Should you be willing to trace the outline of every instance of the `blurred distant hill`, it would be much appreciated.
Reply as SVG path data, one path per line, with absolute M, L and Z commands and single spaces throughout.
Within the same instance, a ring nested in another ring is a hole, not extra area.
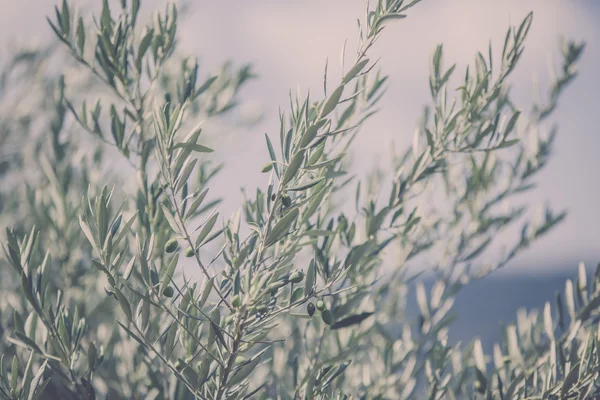
M 479 281 L 473 282 L 468 285 L 459 292 L 452 312 L 457 316 L 449 331 L 449 337 L 451 344 L 460 341 L 465 343 L 476 337 L 480 338 L 486 351 L 491 352 L 493 343 L 501 339 L 502 327 L 516 320 L 517 310 L 523 307 L 529 310 L 534 309 L 541 310 L 547 300 L 554 306 L 556 292 L 564 292 L 565 281 L 569 279 L 576 280 L 578 263 L 571 263 L 571 267 L 567 269 L 563 266 L 548 266 L 547 270 L 527 274 L 517 273 L 508 274 L 504 273 L 493 274 Z M 413 285 L 410 290 L 408 307 L 410 314 L 414 313 L 415 319 L 418 314 Z M 586 263 L 588 275 L 594 272 L 597 264 Z M 429 292 L 433 280 L 424 279 L 424 283 Z

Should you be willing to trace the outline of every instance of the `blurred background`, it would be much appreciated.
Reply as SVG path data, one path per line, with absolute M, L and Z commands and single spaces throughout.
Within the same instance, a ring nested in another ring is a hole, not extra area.
M 456 63 L 460 75 L 477 50 L 486 52 L 489 40 L 495 52 L 501 51 L 505 33 L 510 24 L 518 24 L 530 10 L 534 12 L 533 23 L 523 56 L 512 81 L 512 92 L 521 107 L 527 111 L 536 95 L 534 81 L 539 81 L 544 96 L 553 56 L 558 60 L 559 37 L 587 42 L 577 78 L 567 90 L 550 122 L 558 124 L 559 132 L 553 157 L 538 179 L 539 187 L 523 199 L 529 203 L 551 205 L 555 211 L 568 210 L 567 220 L 500 271 L 481 281 L 469 285 L 457 298 L 456 309 L 459 318 L 450 334 L 452 341 L 478 335 L 487 343 L 498 338 L 500 323 L 515 320 L 517 307 L 540 308 L 561 289 L 565 279 L 574 275 L 579 261 L 593 268 L 600 259 L 600 156 L 600 130 L 598 122 L 600 82 L 600 2 L 592 0 L 569 1 L 473 0 L 426 0 L 408 12 L 409 17 L 388 27 L 373 53 L 382 57 L 379 65 L 384 73 L 390 75 L 388 92 L 380 104 L 382 111 L 368 122 L 354 146 L 353 169 L 362 175 L 377 166 L 385 171 L 391 158 L 390 144 L 400 149 L 410 145 L 413 133 L 422 110 L 429 100 L 428 80 L 430 57 L 437 44 L 443 42 L 446 66 Z M 356 19 L 364 14 L 365 0 L 296 1 L 284 0 L 240 1 L 196 0 L 186 2 L 187 9 L 181 13 L 179 53 L 199 57 L 202 77 L 229 58 L 236 64 L 251 63 L 258 76 L 243 92 L 243 105 L 235 117 L 243 123 L 226 125 L 228 129 L 211 145 L 227 164 L 214 190 L 226 199 L 221 209 L 227 215 L 234 212 L 241 199 L 240 187 L 253 188 L 265 181 L 259 167 L 268 159 L 263 137 L 265 132 L 274 133 L 279 129 L 278 108 L 287 109 L 289 89 L 322 96 L 324 61 L 329 60 L 330 80 L 341 76 L 340 54 L 344 41 L 348 40 L 346 56 L 352 58 L 356 41 Z M 5 1 L 0 16 L 0 57 L 3 49 L 46 43 L 54 37 L 44 17 L 53 15 L 55 0 Z M 100 1 L 76 1 L 85 13 L 100 6 Z M 146 13 L 165 4 L 162 0 L 142 1 Z

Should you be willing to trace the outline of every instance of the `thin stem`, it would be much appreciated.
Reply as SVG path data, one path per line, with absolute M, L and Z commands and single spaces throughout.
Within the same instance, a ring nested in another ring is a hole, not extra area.
M 208 400 L 207 398 L 197 391 L 197 389 L 188 381 L 186 377 L 170 364 L 170 362 L 161 355 L 152 344 L 148 341 L 143 333 L 136 324 L 132 322 L 131 324 L 134 328 L 140 337 L 145 339 L 146 343 L 145 344 L 170 370 L 174 373 L 178 380 L 184 383 L 193 394 L 203 399 Z
M 218 390 L 215 399 L 217 400 L 221 400 L 225 392 L 228 377 L 233 367 L 237 354 L 241 340 L 243 336 L 243 332 L 245 320 L 247 316 L 247 312 L 245 309 L 242 314 L 238 314 L 235 324 L 235 339 L 234 339 L 230 355 L 229 355 L 226 367 L 221 369 L 221 377 Z
M 176 198 L 176 192 L 173 180 L 171 175 L 170 168 L 168 168 L 169 175 L 169 184 L 172 194 L 173 205 L 182 228 L 185 236 L 185 239 L 190 247 L 194 250 L 195 246 L 188 231 L 184 222 L 184 218 L 179 205 Z M 194 251 L 194 255 L 197 262 L 207 279 L 212 279 L 207 269 L 202 262 L 199 255 L 197 251 Z M 213 285 L 216 292 L 219 296 L 221 300 L 227 307 L 231 311 L 233 311 L 233 308 L 221 291 L 217 286 Z
M 157 294 L 157 298 L 158 298 L 160 303 L 163 307 L 163 310 L 167 312 L 179 326 L 183 328 L 194 340 L 201 348 L 203 350 L 209 355 L 216 361 L 220 364 L 223 365 L 219 359 L 209 351 L 209 349 L 201 343 L 200 339 L 196 335 L 196 334 L 190 331 L 188 327 L 179 320 L 162 300 L 159 294 Z

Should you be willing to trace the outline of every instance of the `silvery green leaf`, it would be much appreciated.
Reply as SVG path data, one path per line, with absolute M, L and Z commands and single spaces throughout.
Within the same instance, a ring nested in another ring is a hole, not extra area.
M 392 20 L 396 20 L 403 19 L 407 17 L 405 14 L 394 13 L 390 13 L 383 16 L 377 20 L 377 28 L 381 27 L 383 23 Z M 403 10 L 407 8 L 409 7 L 405 7 Z M 416 0 L 419 1 L 421 0 Z M 415 2 L 414 0 L 413 3 Z
M 131 7 L 131 23 L 134 27 L 135 26 L 140 6 L 140 0 L 132 0 Z
M 175 233 L 181 235 L 180 228 L 177 222 L 174 217 L 164 204 L 161 204 L 161 209 L 162 207 L 163 214 L 167 220 L 167 221 Z
M 304 158 L 305 150 L 301 150 L 294 154 L 283 175 L 281 179 L 281 186 L 285 186 L 293 178 L 294 178 L 300 167 Z
M 344 86 L 343 84 L 334 90 L 334 91 L 326 101 L 321 109 L 320 118 L 324 118 L 332 111 L 333 111 L 339 102 L 344 90 Z
M 188 382 L 189 382 L 194 386 L 198 385 L 199 379 L 199 377 L 195 370 L 187 363 L 182 359 L 178 357 L 178 362 L 183 366 L 182 371 L 181 371 L 186 378 Z
M 137 69 L 140 70 L 142 69 L 142 60 L 152 41 L 153 35 L 153 29 L 147 29 L 142 37 L 137 51 L 136 64 Z
M 208 188 L 204 190 L 194 199 L 194 200 L 188 209 L 186 215 L 186 219 L 192 216 L 204 200 L 207 194 L 209 189 Z
M 114 287 L 113 289 L 114 291 L 121 308 L 125 314 L 127 318 L 128 322 L 132 320 L 132 314 L 131 307 L 128 300 L 118 288 Z
M 111 20 L 110 10 L 108 2 L 108 0 L 103 0 L 103 4 L 102 9 L 100 22 L 102 28 L 109 30 L 109 35 L 113 34 L 112 33 L 111 25 L 112 18 Z
M 83 23 L 83 18 L 79 17 L 77 26 L 76 31 L 77 38 L 78 48 L 81 54 L 85 53 L 84 52 L 85 40 L 85 31 Z
M 362 312 L 364 313 L 352 315 L 343 319 L 337 321 L 331 325 L 331 329 L 339 329 L 359 324 L 363 321 L 375 313 L 371 312 Z
M 24 272 L 21 275 L 21 288 L 25 297 L 28 301 L 37 311 L 38 307 L 39 309 L 37 300 L 33 292 L 33 285 L 31 279 L 31 275 L 27 276 Z
M 70 31 L 70 14 L 67 2 L 66 0 L 63 0 L 62 5 L 62 12 L 60 13 L 62 30 L 66 34 L 64 35 L 69 35 Z
M 323 168 L 332 164 L 333 164 L 338 161 L 345 156 L 345 154 L 341 154 L 337 156 L 325 161 L 318 163 L 310 165 L 306 165 L 303 169 L 309 170 L 313 170 Z
M 188 162 L 183 171 L 176 179 L 177 185 L 175 189 L 176 192 L 179 192 L 187 181 L 195 166 L 198 160 L 194 159 L 190 162 Z
M 367 57 L 354 65 L 346 74 L 343 79 L 343 83 L 346 84 L 357 76 L 369 62 L 370 61 Z
M 544 308 L 543 316 L 544 320 L 544 328 L 546 333 L 551 340 L 554 340 L 554 328 L 552 319 L 550 303 L 546 301 Z
M 198 89 L 196 92 L 198 95 L 203 93 L 211 87 L 214 82 L 218 79 L 218 76 L 212 76 L 214 77 L 209 77 Z
M 567 280 L 565 284 L 565 298 L 568 312 L 571 319 L 575 319 L 575 304 L 574 295 L 573 284 L 571 280 Z
M 588 297 L 587 273 L 584 262 L 580 262 L 578 266 L 578 288 L 585 303 L 586 301 L 587 303 Z
M 313 291 L 315 286 L 316 280 L 316 267 L 315 260 L 311 259 L 307 270 L 305 282 L 305 287 L 304 291 L 306 295 L 310 295 Z
M 43 396 L 46 396 L 44 392 L 46 387 L 50 382 L 51 378 L 47 378 L 41 383 L 40 383 L 36 390 L 32 399 L 35 400 L 43 399 L 42 395 Z
M 35 342 L 24 334 L 19 332 L 15 332 L 14 335 L 16 339 L 9 337 L 6 339 L 9 341 L 20 346 L 29 348 L 41 354 L 43 353 L 43 352 Z
M 295 303 L 303 297 L 304 291 L 302 287 L 299 287 L 295 288 L 291 296 L 290 300 L 290 304 L 294 304 Z
M 117 322 L 126 332 L 129 336 L 135 340 L 143 347 L 145 347 L 145 343 L 144 342 L 138 335 L 134 333 L 122 323 L 121 322 L 117 320 Z
M 18 359 L 16 355 L 14 355 L 13 358 L 11 368 L 11 382 L 10 387 L 16 392 L 18 389 L 17 385 L 18 379 L 18 372 L 19 366 Z
M 273 167 L 278 177 L 279 177 L 279 172 L 276 155 L 272 144 L 267 134 L 265 132 L 265 137 L 269 154 L 272 162 Z
M 518 363 L 522 363 L 523 359 L 520 347 L 519 346 L 519 342 L 518 338 L 517 329 L 515 325 L 511 325 L 507 330 L 507 336 L 509 355 Z
M 198 248 L 206 238 L 212 230 L 216 222 L 219 215 L 218 211 L 217 213 L 213 214 L 204 225 L 197 237 L 195 243 L 195 247 Z
M 205 356 L 200 364 L 200 366 L 198 374 L 198 383 L 200 386 L 202 385 L 207 381 L 210 371 L 211 358 L 209 356 Z
M 202 153 L 207 153 L 214 152 L 214 150 L 205 146 L 195 143 L 178 143 L 173 147 L 178 148 L 180 148 L 194 151 Z
M 473 349 L 473 353 L 475 364 L 478 370 L 482 372 L 483 374 L 487 370 L 484 356 L 483 349 L 481 342 L 478 338 L 474 344 Z
M 128 280 L 132 273 L 135 261 L 135 255 L 130 261 L 125 269 L 125 270 L 123 273 L 123 278 L 126 280 Z
M 327 119 L 322 119 L 307 128 L 299 144 L 300 148 L 303 148 L 309 145 L 316 136 L 318 132 L 319 129 L 325 125 L 328 121 Z
M 475 249 L 461 260 L 465 262 L 469 261 L 479 256 L 487 247 L 491 242 L 493 238 L 489 237 L 491 238 L 488 238 Z
M 309 167 L 316 163 L 320 160 L 323 155 L 325 151 L 325 142 L 323 141 L 318 141 L 316 142 L 321 142 L 317 145 L 312 145 L 311 148 L 311 155 L 310 155 L 306 164 L 305 169 L 309 169 Z
M 500 143 L 496 148 L 497 149 L 507 148 L 512 146 L 520 141 L 520 139 L 513 139 L 511 140 L 506 140 Z
M 169 125 L 167 131 L 168 136 L 172 136 L 176 132 L 180 125 L 183 117 L 185 108 L 181 104 L 177 104 L 173 110 L 170 116 Z
M 161 288 L 166 288 L 169 283 L 171 282 L 175 269 L 177 266 L 178 261 L 179 257 L 179 253 L 176 253 L 174 257 L 173 257 L 164 271 L 164 273 L 161 278 Z
M 98 360 L 98 353 L 94 343 L 90 342 L 88 349 L 87 355 L 88 361 L 88 367 L 90 371 L 94 369 Z
M 45 383 L 41 383 L 42 378 L 48 363 L 48 360 L 46 359 L 39 368 L 31 382 L 29 386 L 29 391 L 27 399 L 32 400 L 39 397 L 42 393 L 47 382 L 49 382 L 49 378 Z
M 261 357 L 260 355 L 255 357 L 246 364 L 240 367 L 229 380 L 228 383 L 229 386 L 234 386 L 240 383 L 246 379 L 255 369 L 260 361 Z
M 4 384 L 5 387 L 8 387 L 9 385 L 6 372 L 4 368 L 4 359 L 5 355 L 4 354 L 0 354 L 0 384 Z
M 84 222 L 81 216 L 79 216 L 79 221 L 81 228 L 86 236 L 89 242 L 93 247 L 95 251 L 99 254 L 99 252 L 97 244 L 88 224 Z
M 167 358 L 170 358 L 173 353 L 176 344 L 175 340 L 178 332 L 177 322 L 172 322 L 169 327 L 166 336 L 165 349 L 165 353 Z
M 591 299 L 590 300 L 579 312 L 578 317 L 581 321 L 586 321 L 589 317 L 593 311 L 594 311 L 600 307 L 600 295 L 597 295 Z
M 299 213 L 298 209 L 294 209 L 285 215 L 276 223 L 268 234 L 265 240 L 265 245 L 266 247 L 270 246 L 275 243 L 288 233 L 291 226 L 298 217 Z
M 211 277 L 211 278 L 207 280 L 204 286 L 199 303 L 199 307 L 203 307 L 207 300 L 212 290 L 214 282 L 214 277 Z
M 577 362 L 571 369 L 568 373 L 564 380 L 563 385 L 561 391 L 561 398 L 565 399 L 569 397 L 570 390 L 578 380 L 579 376 L 580 368 L 581 364 Z
M 325 177 L 320 177 L 300 184 L 296 186 L 288 187 L 287 190 L 292 191 L 301 191 L 306 190 L 313 187 L 325 179 Z
M 21 333 L 25 333 L 25 330 L 23 321 L 18 311 L 14 310 L 13 313 L 13 326 L 16 332 Z
M 221 316 L 219 308 L 215 308 L 209 315 L 210 328 L 209 329 L 208 344 L 209 346 L 213 343 L 216 338 L 220 336 L 220 340 L 224 345 L 224 339 L 220 331 L 220 327 L 219 325 Z
M 294 130 L 291 127 L 287 132 L 282 143 L 282 151 L 283 157 L 285 162 L 289 162 L 291 150 L 292 150 L 292 142 Z
M 416 288 L 417 304 L 418 302 L 419 309 L 424 318 L 428 318 L 430 313 L 429 307 L 427 299 L 427 296 L 425 288 L 422 282 L 418 282 Z

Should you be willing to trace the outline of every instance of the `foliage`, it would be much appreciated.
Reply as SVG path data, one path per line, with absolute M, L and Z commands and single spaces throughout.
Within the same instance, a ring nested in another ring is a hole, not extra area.
M 139 18 L 140 0 L 122 1 L 118 10 L 106 1 L 90 25 L 64 0 L 49 22 L 68 58 L 56 46 L 17 53 L 5 63 L 0 82 L 0 164 L 2 224 L 8 226 L 3 247 L 0 311 L 0 395 L 8 399 L 57 398 L 265 399 L 564 398 L 598 396 L 600 268 L 590 280 L 583 265 L 576 283 L 569 281 L 553 307 L 548 303 L 541 314 L 522 312 L 489 357 L 478 339 L 466 345 L 447 343 L 454 298 L 463 286 L 502 267 L 563 219 L 566 213 L 545 210 L 541 218 L 529 218 L 527 206 L 507 202 L 535 186 L 535 177 L 549 159 L 555 134 L 541 135 L 566 85 L 573 79 L 583 44 L 562 43 L 562 68 L 551 84 L 548 103 L 534 105 L 528 114 L 517 108 L 509 94 L 509 80 L 523 51 L 533 14 L 507 32 L 501 54 L 477 52 L 473 65 L 458 79 L 454 65 L 446 68 L 441 44 L 431 59 L 431 105 L 426 107 L 411 148 L 394 156 L 394 170 L 385 184 L 365 186 L 348 174 L 347 155 L 387 89 L 387 77 L 377 70 L 370 51 L 388 23 L 403 19 L 419 1 L 379 0 L 360 23 L 357 50 L 338 83 L 329 81 L 326 66 L 323 97 L 290 96 L 290 110 L 280 113 L 280 136 L 264 134 L 270 160 L 262 167 L 267 179 L 230 219 L 221 217 L 211 187 L 221 166 L 214 167 L 198 120 L 213 120 L 235 108 L 241 88 L 254 76 L 249 65 L 236 69 L 229 64 L 203 79 L 197 62 L 176 53 L 178 10 L 173 4 L 144 24 Z M 408 266 L 418 256 L 430 265 L 436 281 L 428 293 L 420 279 L 415 283 L 419 314 L 415 321 L 406 309 L 407 287 L 418 278 Z M 517 228 L 522 234 L 504 253 L 490 257 L 497 233 Z M 339 201 L 354 197 L 355 211 L 342 213 Z M 64 75 L 50 73 L 53 61 L 72 69 Z M 447 89 L 460 79 L 455 99 Z

